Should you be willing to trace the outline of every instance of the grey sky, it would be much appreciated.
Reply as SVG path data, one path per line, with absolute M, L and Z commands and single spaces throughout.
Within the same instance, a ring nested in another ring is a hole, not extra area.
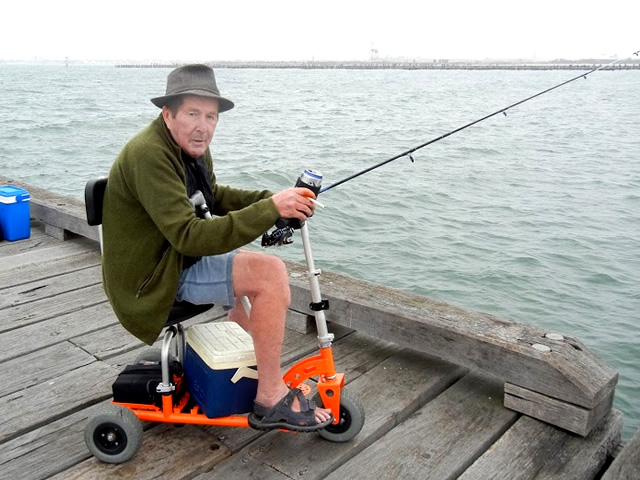
M 147 61 L 164 60 L 205 61 L 214 60 L 367 60 L 375 47 L 379 57 L 474 59 L 513 59 L 596 58 L 626 57 L 640 48 L 640 2 L 625 0 L 594 2 L 571 0 L 506 1 L 502 0 L 431 2 L 416 0 L 269 1 L 243 0 L 226 1 L 204 0 L 183 1 L 113 0 L 101 3 L 73 0 L 24 0 L 19 2 L 7 2 L 3 7 L 0 35 L 0 60 L 22 59 L 125 60 Z

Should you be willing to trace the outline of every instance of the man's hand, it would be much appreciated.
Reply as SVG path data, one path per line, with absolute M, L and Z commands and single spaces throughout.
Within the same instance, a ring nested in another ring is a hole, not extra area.
M 310 200 L 316 198 L 315 194 L 307 188 L 299 187 L 292 187 L 284 190 L 274 195 L 272 198 L 282 218 L 293 218 L 304 221 L 311 217 L 315 208 L 315 204 Z

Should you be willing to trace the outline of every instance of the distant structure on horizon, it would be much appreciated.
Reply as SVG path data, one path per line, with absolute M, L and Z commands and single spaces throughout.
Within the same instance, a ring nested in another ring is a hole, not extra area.
M 611 62 L 588 59 L 575 61 L 561 60 L 550 62 L 504 61 L 457 61 L 446 59 L 439 59 L 428 61 L 378 59 L 365 61 L 216 61 L 204 62 L 215 68 L 248 69 L 335 69 L 372 70 L 393 69 L 416 70 L 588 70 L 595 67 L 604 67 L 604 70 L 640 70 L 640 61 L 636 60 L 609 66 L 605 65 Z M 115 64 L 116 68 L 174 68 L 183 64 L 179 62 L 170 63 L 146 63 Z

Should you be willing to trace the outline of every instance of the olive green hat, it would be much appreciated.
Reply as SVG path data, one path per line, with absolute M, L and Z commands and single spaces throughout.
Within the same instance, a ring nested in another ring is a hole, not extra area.
M 180 66 L 169 73 L 167 79 L 166 94 L 163 96 L 152 98 L 151 102 L 158 107 L 161 108 L 170 100 L 181 95 L 193 95 L 214 98 L 218 100 L 219 104 L 219 112 L 223 112 L 231 109 L 235 106 L 233 102 L 221 96 L 217 86 L 213 69 L 206 65 L 198 64 Z

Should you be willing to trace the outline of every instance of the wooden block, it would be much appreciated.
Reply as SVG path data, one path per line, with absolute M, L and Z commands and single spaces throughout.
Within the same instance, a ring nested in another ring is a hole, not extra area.
M 602 399 L 601 403 L 590 409 L 571 404 L 509 383 L 505 383 L 504 406 L 511 409 L 559 427 L 582 436 L 588 435 L 596 424 L 600 422 L 611 410 L 613 402 L 613 393 L 607 398 Z
M 293 311 L 289 310 L 287 314 L 286 321 L 286 328 L 296 331 L 303 334 L 307 334 L 312 333 L 316 331 L 315 322 L 314 318 L 308 315 Z
M 488 450 L 460 476 L 458 480 L 514 480 L 553 479 L 589 480 L 596 477 L 620 438 L 622 430 L 622 413 L 614 410 L 593 431 L 591 435 L 584 439 L 562 430 L 524 415 Z
M 44 224 L 44 230 L 46 234 L 56 239 L 61 241 L 65 241 L 76 237 L 73 233 L 60 227 L 48 224 Z

